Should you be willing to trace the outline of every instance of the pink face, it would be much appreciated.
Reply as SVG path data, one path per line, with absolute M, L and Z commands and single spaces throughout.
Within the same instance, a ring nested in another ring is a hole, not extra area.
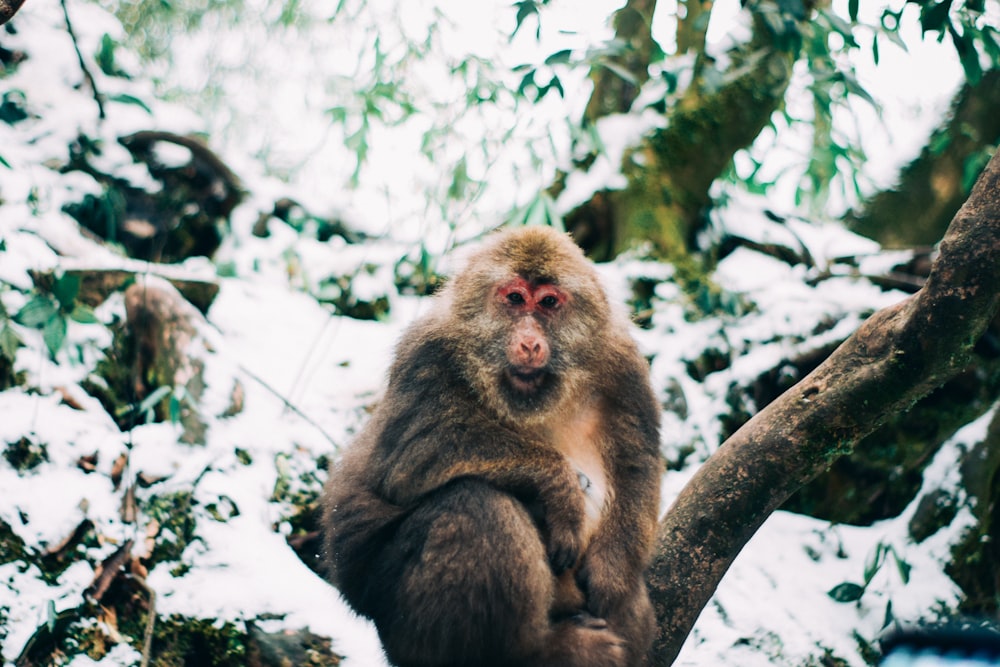
M 521 278 L 517 278 L 497 288 L 496 297 L 500 305 L 510 316 L 513 321 L 513 326 L 506 350 L 506 354 L 509 365 L 507 376 L 513 389 L 523 393 L 534 393 L 544 382 L 544 370 L 550 360 L 550 346 L 542 325 L 569 302 L 568 294 L 554 284 L 533 284 Z

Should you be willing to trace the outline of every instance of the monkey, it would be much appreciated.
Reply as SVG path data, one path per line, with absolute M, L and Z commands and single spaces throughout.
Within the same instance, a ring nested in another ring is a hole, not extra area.
M 332 468 L 323 492 L 321 528 L 327 577 L 357 613 L 374 621 L 388 661 L 401 667 L 632 667 L 646 664 L 656 625 L 644 575 L 651 556 L 658 516 L 660 475 L 659 408 L 650 384 L 648 364 L 630 335 L 628 315 L 612 308 L 593 265 L 569 236 L 549 227 L 534 226 L 494 233 L 432 299 L 432 306 L 404 332 L 396 346 L 385 392 L 364 428 Z

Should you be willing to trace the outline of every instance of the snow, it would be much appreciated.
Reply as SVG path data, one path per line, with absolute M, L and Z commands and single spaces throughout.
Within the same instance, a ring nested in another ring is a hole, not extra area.
M 111 483 L 111 463 L 126 450 L 131 458 L 126 484 L 141 472 L 167 480 L 138 492 L 141 500 L 192 487 L 200 507 L 227 497 L 240 513 L 222 522 L 197 509 L 199 539 L 184 550 L 182 575 L 163 562 L 149 572 L 148 585 L 157 593 L 157 611 L 241 623 L 271 614 L 275 628 L 302 628 L 330 637 L 351 666 L 376 667 L 385 664 L 373 627 L 350 612 L 336 592 L 305 566 L 285 543 L 289 507 L 271 499 L 282 460 L 294 466 L 347 445 L 381 391 L 393 348 L 404 327 L 427 306 L 422 299 L 395 294 L 392 264 L 422 241 L 433 253 L 474 235 L 550 179 L 557 162 L 566 163 L 569 143 L 557 121 L 587 98 L 585 77 L 566 78 L 567 101 L 548 100 L 527 119 L 514 108 L 453 120 L 451 127 L 465 134 L 432 162 L 419 155 L 415 133 L 427 129 L 425 117 L 373 130 L 371 155 L 355 191 L 344 186 L 354 166 L 342 132 L 316 111 L 335 102 L 354 103 L 339 87 L 371 63 L 341 57 L 371 43 L 373 26 L 385 22 L 383 49 L 398 49 L 402 31 L 420 29 L 436 4 L 413 2 L 397 17 L 394 3 L 370 3 L 376 13 L 315 51 L 293 47 L 316 35 L 265 35 L 257 23 L 180 37 L 172 83 L 194 89 L 208 85 L 207 55 L 226 76 L 226 112 L 207 118 L 181 106 L 153 101 L 151 84 L 107 77 L 91 66 L 102 91 L 142 96 L 152 113 L 134 104 L 107 102 L 108 119 L 100 122 L 54 0 L 31 0 L 16 17 L 18 33 L 3 40 L 33 56 L 0 82 L 7 90 L 23 90 L 34 119 L 12 126 L 0 122 L 0 154 L 13 168 L 0 167 L 0 300 L 8 313 L 17 313 L 32 286 L 29 271 L 101 266 L 169 276 L 214 277 L 215 267 L 205 261 L 164 268 L 128 260 L 79 235 L 61 206 L 102 190 L 90 175 L 59 175 L 46 165 L 66 161 L 66 147 L 80 131 L 103 142 L 99 166 L 140 185 L 152 182 L 116 139 L 137 130 L 206 131 L 252 193 L 233 215 L 232 230 L 217 258 L 232 267 L 203 325 L 210 431 L 205 446 L 181 445 L 173 423 L 146 424 L 122 434 L 100 404 L 78 388 L 109 339 L 105 326 L 73 324 L 56 362 L 49 359 L 40 332 L 18 327 L 25 344 L 15 362 L 31 388 L 0 393 L 0 440 L 10 443 L 25 435 L 46 447 L 48 460 L 21 474 L 0 460 L 0 516 L 32 550 L 55 546 L 88 517 L 104 540 L 51 584 L 22 563 L 0 564 L 0 610 L 6 610 L 2 662 L 10 665 L 48 613 L 77 607 L 94 576 L 93 565 L 146 528 L 120 519 L 121 493 Z M 688 415 L 664 412 L 663 451 L 670 458 L 693 446 L 690 463 L 663 476 L 663 508 L 667 508 L 701 461 L 718 447 L 728 388 L 803 352 L 843 338 L 869 313 L 905 297 L 842 274 L 815 279 L 839 257 L 856 256 L 875 273 L 889 261 L 877 247 L 831 223 L 768 219 L 763 210 L 792 210 L 784 185 L 768 200 L 734 195 L 713 217 L 714 232 L 806 250 L 816 264 L 793 266 L 743 247 L 722 260 L 714 277 L 721 287 L 756 307 L 741 317 L 717 315 L 691 320 L 683 295 L 669 282 L 657 286 L 652 328 L 634 333 L 652 360 L 652 380 L 665 402 L 671 385 L 680 390 Z M 740 555 L 700 618 L 676 664 L 690 666 L 799 665 L 826 650 L 860 667 L 855 635 L 875 640 L 890 600 L 896 617 L 915 620 L 957 600 L 957 588 L 941 571 L 951 546 L 973 518 L 966 507 L 951 525 L 917 546 L 906 536 L 913 505 L 899 516 L 867 528 L 843 526 L 784 512 L 774 513 Z M 933 45 L 915 41 L 908 56 L 883 47 L 883 66 L 863 75 L 885 108 L 881 121 L 858 109 L 858 131 L 869 148 L 871 178 L 884 185 L 936 121 L 957 78 L 956 64 Z M 513 24 L 509 3 L 474 3 L 442 2 L 444 49 L 513 65 L 539 61 L 560 48 L 580 48 L 611 35 L 604 19 L 617 4 L 553 2 L 543 13 L 544 48 L 523 34 L 506 43 Z M 620 185 L 619 157 L 659 120 L 648 113 L 602 119 L 598 129 L 607 151 L 586 175 L 573 174 L 556 205 L 564 213 L 599 188 Z M 260 213 L 288 194 L 319 215 L 335 214 L 382 238 L 359 245 L 311 240 L 273 219 L 266 239 L 249 233 Z M 454 222 L 428 205 L 427 193 L 439 187 L 443 172 L 463 153 L 487 185 L 483 196 Z M 364 322 L 335 315 L 311 295 L 323 278 L 349 275 L 359 298 L 389 297 L 391 310 L 384 321 Z M 983 439 L 991 412 L 953 436 L 925 470 L 924 487 L 957 489 L 961 448 Z M 878 544 L 891 545 L 914 569 L 906 584 L 889 564 L 881 568 L 858 605 L 833 602 L 826 592 L 842 581 L 858 581 Z M 72 3 L 71 9 L 85 55 L 95 53 L 103 34 L 121 35 L 120 25 L 95 5 Z M 599 268 L 616 300 L 625 300 L 632 277 L 668 278 L 670 268 L 626 258 Z M 711 347 L 732 351 L 732 364 L 697 382 L 685 366 Z M 724 11 L 736 17 L 737 0 L 719 0 L 710 28 L 711 43 L 738 38 Z M 137 665 L 140 655 L 123 644 L 99 662 L 77 655 L 73 667 Z M 437 95 L 447 115 L 454 91 L 436 88 L 442 72 L 427 65 L 416 90 Z M 219 419 L 234 379 L 245 388 L 245 409 L 235 417 Z M 526 157 L 525 142 L 551 134 L 554 153 L 535 164 Z M 124 301 L 114 295 L 97 312 L 103 323 L 124 317 Z M 280 78 L 268 65 L 267 40 L 282 51 Z M 469 149 L 483 138 L 496 153 L 491 161 Z M 99 469 L 88 475 L 76 462 L 96 452 Z M 898 72 L 920 69 L 923 83 L 914 87 Z M 56 389 L 67 389 L 83 409 L 67 406 Z M 811 333 L 827 319 L 837 323 L 820 336 Z M 670 19 L 664 1 L 656 22 Z

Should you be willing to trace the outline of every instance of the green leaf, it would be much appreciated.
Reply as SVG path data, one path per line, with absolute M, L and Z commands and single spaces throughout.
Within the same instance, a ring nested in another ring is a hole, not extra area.
M 963 165 L 962 187 L 966 193 L 970 191 L 984 168 L 992 156 L 991 148 L 984 148 L 966 158 Z
M 96 324 L 101 322 L 96 316 L 92 307 L 86 305 L 81 303 L 76 303 L 69 314 L 69 318 L 78 323 L 83 324 Z
M 456 200 L 460 200 L 464 197 L 470 183 L 471 182 L 468 174 L 466 161 L 464 155 L 459 161 L 454 170 L 451 184 L 449 186 L 447 194 L 448 198 Z
M 566 231 L 561 215 L 557 211 L 553 198 L 547 193 L 543 193 L 541 198 L 545 211 L 546 224 L 562 232 Z
M 894 549 L 892 549 L 892 554 L 901 578 L 904 584 L 909 583 L 912 566 L 898 555 Z
M 335 106 L 326 110 L 326 112 L 334 122 L 345 123 L 348 113 L 346 107 L 340 106 Z
M 634 75 L 628 70 L 614 62 L 608 60 L 604 60 L 599 63 L 628 83 L 632 85 L 638 86 L 638 82 Z
M 903 50 L 904 52 L 908 52 L 906 45 L 899 34 L 895 31 L 887 31 L 881 34 L 885 35 L 892 43 L 893 43 Z
M 572 53 L 572 49 L 564 49 L 553 54 L 548 57 L 544 61 L 546 65 L 567 64 L 570 60 Z
M 141 412 L 146 412 L 150 411 L 166 396 L 171 393 L 172 388 L 168 386 L 160 386 L 145 398 L 139 405 L 138 410 Z
M 882 628 L 883 630 L 895 621 L 895 617 L 892 610 L 892 602 L 890 599 L 887 603 L 883 620 Z
M 878 104 L 868 92 L 853 75 L 844 72 L 842 78 L 848 93 L 852 94 L 869 103 L 873 108 L 878 109 Z
M 959 34 L 949 22 L 948 31 L 951 36 L 967 78 L 970 84 L 974 85 L 978 83 L 982 76 L 982 68 L 979 59 L 979 55 L 972 37 L 967 29 L 964 33 Z
M 14 320 L 23 326 L 40 329 L 44 327 L 49 321 L 57 316 L 58 310 L 53 300 L 46 296 L 38 295 L 33 298 L 23 306 L 19 312 L 15 315 Z
M 0 353 L 9 360 L 14 361 L 17 349 L 23 344 L 16 331 L 6 322 L 0 330 Z
M 826 594 L 837 602 L 845 603 L 857 601 L 861 598 L 865 590 L 864 586 L 849 582 L 845 582 L 836 586 Z
M 180 420 L 181 407 L 182 403 L 176 393 L 172 393 L 168 404 L 169 414 L 169 419 L 172 424 L 178 424 Z
M 59 303 L 61 310 L 66 311 L 72 310 L 77 294 L 78 295 L 81 282 L 80 276 L 76 274 L 63 273 L 55 282 L 53 286 L 53 293 Z
M 848 11 L 850 18 L 852 22 L 856 23 L 858 19 L 859 4 L 859 0 L 849 0 L 848 5 Z
M 9 162 L 1 155 L 0 156 L 0 165 L 2 165 L 9 169 L 13 169 L 12 168 Z
M 952 4 L 952 0 L 943 0 L 938 3 L 927 3 L 922 6 L 920 20 L 923 32 L 936 31 L 942 31 L 950 23 L 948 16 Z
M 534 79 L 536 71 L 535 69 L 531 69 L 523 76 L 520 83 L 519 83 L 517 91 L 519 95 L 524 96 L 527 89 L 532 86 L 536 86 Z
M 530 16 L 538 16 L 538 8 L 536 3 L 532 0 L 524 0 L 513 5 L 517 7 L 516 24 L 515 28 L 510 37 L 511 40 L 515 36 L 522 26 L 523 22 Z M 540 16 L 539 18 L 539 24 L 536 30 L 536 39 L 540 38 Z
M 537 226 L 546 224 L 546 219 L 547 207 L 544 201 L 544 193 L 539 193 L 530 206 L 524 218 L 524 226 Z
M 54 358 L 62 346 L 66 336 L 67 330 L 67 322 L 64 317 L 57 315 L 46 321 L 42 334 L 43 339 L 52 357 Z
M 141 108 L 149 114 L 153 115 L 152 109 L 143 101 L 135 96 L 123 93 L 110 96 L 109 100 L 120 103 L 137 106 Z
M 835 13 L 825 11 L 821 13 L 827 20 L 833 30 L 842 36 L 846 44 L 853 47 L 859 47 L 854 37 L 850 24 L 845 21 Z
M 872 552 L 869 553 L 865 563 L 864 572 L 864 577 L 865 587 L 869 584 L 882 565 L 888 548 L 880 541 Z

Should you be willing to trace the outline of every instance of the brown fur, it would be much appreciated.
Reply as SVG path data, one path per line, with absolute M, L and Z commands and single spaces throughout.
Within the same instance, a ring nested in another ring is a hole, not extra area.
M 398 347 L 386 394 L 366 428 L 330 475 L 324 498 L 325 555 L 332 581 L 357 612 L 374 620 L 389 659 L 400 666 L 563 666 L 618 667 L 644 665 L 655 625 L 643 575 L 652 549 L 659 498 L 658 408 L 649 385 L 647 365 L 629 336 L 627 322 L 613 315 L 593 268 L 569 238 L 548 228 L 533 227 L 500 234 L 490 240 L 445 289 L 430 313 L 410 327 Z

